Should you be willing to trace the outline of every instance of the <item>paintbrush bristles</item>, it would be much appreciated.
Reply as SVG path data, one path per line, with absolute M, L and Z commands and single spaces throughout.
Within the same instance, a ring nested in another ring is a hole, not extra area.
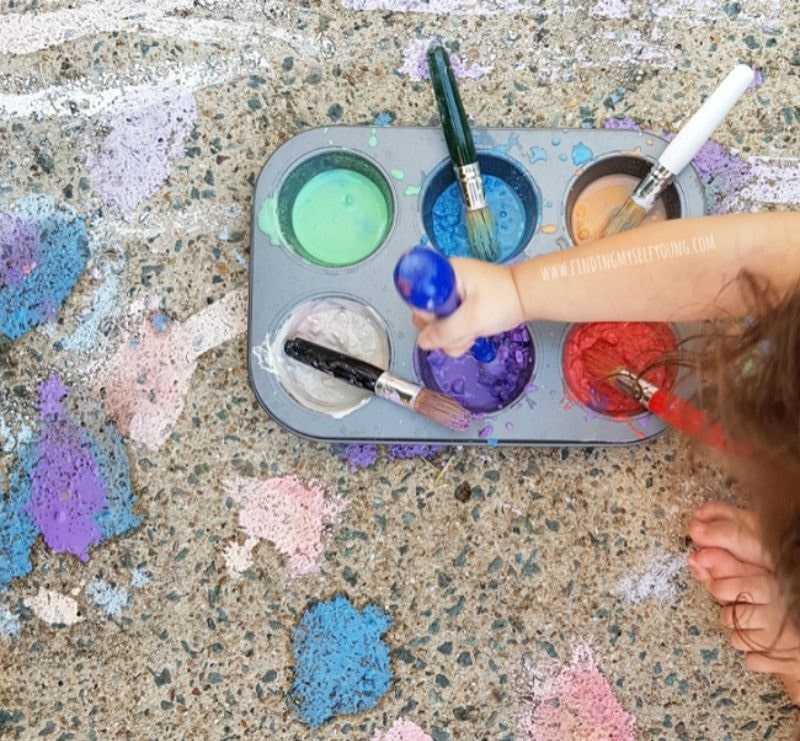
M 468 241 L 472 255 L 477 259 L 485 261 L 494 262 L 500 258 L 500 251 L 497 239 L 494 221 L 488 206 L 478 209 L 466 209 L 466 225 Z
M 581 358 L 584 369 L 593 377 L 598 380 L 605 380 L 619 373 L 623 370 L 623 366 L 608 351 L 604 351 L 595 346 L 589 348 L 582 353 Z
M 423 388 L 417 394 L 414 405 L 416 411 L 435 422 L 456 431 L 464 431 L 468 429 L 471 421 L 471 413 L 452 398 L 440 393 Z
M 640 225 L 646 214 L 645 210 L 630 198 L 616 212 L 600 235 L 600 238 L 611 236 L 634 228 Z

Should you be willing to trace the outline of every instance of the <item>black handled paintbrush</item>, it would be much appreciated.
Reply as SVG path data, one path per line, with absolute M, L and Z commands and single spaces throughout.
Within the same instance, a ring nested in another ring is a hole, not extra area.
M 291 358 L 359 388 L 369 391 L 382 398 L 419 413 L 435 422 L 456 431 L 465 431 L 469 426 L 471 419 L 470 412 L 449 397 L 396 377 L 376 366 L 345 354 L 301 338 L 294 338 L 284 341 L 284 352 Z
M 432 82 L 447 145 L 466 208 L 466 224 L 469 247 L 474 257 L 487 261 L 495 261 L 501 256 L 491 212 L 487 204 L 475 147 L 469 124 L 460 97 L 447 52 L 442 46 L 434 46 L 428 52 L 427 58 Z

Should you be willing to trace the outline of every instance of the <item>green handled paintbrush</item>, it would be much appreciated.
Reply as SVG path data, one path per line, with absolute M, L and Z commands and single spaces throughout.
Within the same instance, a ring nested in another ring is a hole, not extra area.
M 441 46 L 434 46 L 428 52 L 427 58 L 432 82 L 447 145 L 466 208 L 466 223 L 469 248 L 474 257 L 487 261 L 497 261 L 500 256 L 494 222 L 486 200 L 474 142 L 446 50 Z

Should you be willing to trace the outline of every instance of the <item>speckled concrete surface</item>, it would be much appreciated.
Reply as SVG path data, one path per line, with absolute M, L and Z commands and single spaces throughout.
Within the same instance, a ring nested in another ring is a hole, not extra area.
M 0 206 L 8 214 L 33 193 L 74 210 L 87 224 L 89 263 L 54 319 L 3 345 L 0 360 L 0 482 L 6 495 L 21 452 L 43 423 L 35 413 L 36 385 L 56 372 L 70 389 L 70 412 L 88 431 L 94 418 L 109 415 L 125 439 L 138 526 L 92 547 L 87 562 L 51 550 L 39 539 L 31 552 L 32 570 L 0 594 L 0 733 L 11 738 L 96 739 L 206 738 L 367 739 L 404 717 L 435 739 L 525 738 L 525 722 L 542 699 L 536 683 L 570 662 L 573 646 L 586 641 L 624 711 L 636 718 L 636 739 L 784 739 L 792 714 L 776 682 L 747 674 L 716 623 L 716 609 L 682 569 L 687 516 L 703 499 L 732 495 L 710 464 L 695 460 L 672 433 L 642 447 L 613 449 L 447 449 L 428 458 L 394 459 L 382 449 L 373 465 L 355 470 L 330 447 L 293 437 L 268 419 L 249 392 L 242 325 L 252 184 L 264 160 L 285 140 L 307 127 L 339 123 L 425 125 L 435 122 L 432 92 L 418 76 L 421 42 L 439 33 L 452 43 L 463 67 L 462 96 L 476 124 L 488 126 L 595 126 L 626 116 L 653 131 L 674 131 L 730 66 L 743 60 L 761 70 L 760 84 L 716 133 L 715 164 L 703 175 L 714 209 L 794 208 L 800 203 L 799 10 L 780 0 L 735 3 L 627 0 L 516 2 L 512 0 L 323 0 L 293 4 L 211 0 L 150 2 L 3 2 L 0 6 Z M 359 609 L 375 604 L 393 620 L 383 639 L 391 652 L 392 684 L 376 706 L 357 715 L 336 717 L 312 732 L 285 701 L 295 679 L 291 632 L 312 600 L 327 600 L 339 591 Z M 251 563 L 230 570 L 231 546 L 245 548 L 237 504 L 225 482 L 292 475 L 340 501 L 309 535 L 322 545 L 314 567 L 300 574 L 266 537 L 249 544 Z M 127 379 L 152 402 L 132 402 L 108 366 L 120 346 L 162 348 L 173 348 L 172 375 L 159 376 L 157 358 L 148 377 Z

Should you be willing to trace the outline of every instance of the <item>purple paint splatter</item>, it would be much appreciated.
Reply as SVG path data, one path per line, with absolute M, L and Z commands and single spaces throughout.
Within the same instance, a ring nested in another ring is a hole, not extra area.
M 364 444 L 352 443 L 345 445 L 336 445 L 332 447 L 334 453 L 340 458 L 348 462 L 351 471 L 371 467 L 377 462 L 380 450 L 376 444 Z M 429 459 L 443 450 L 446 446 L 440 445 L 412 444 L 398 444 L 388 446 L 388 455 L 390 460 L 404 460 L 416 458 Z
M 87 437 L 67 416 L 61 401 L 69 392 L 55 373 L 38 387 L 40 399 L 38 407 L 40 415 L 45 424 L 38 443 L 39 458 L 32 473 L 32 494 L 25 508 L 47 543 L 54 551 L 72 553 L 84 561 L 88 561 L 88 548 L 102 540 L 102 533 L 95 519 L 103 509 L 106 499 L 105 489 Z
M 137 110 L 125 113 L 107 122 L 109 133 L 89 154 L 88 163 L 95 186 L 108 206 L 118 209 L 125 215 L 132 213 L 140 203 L 154 193 L 168 177 L 172 166 L 170 161 L 183 155 L 186 139 L 192 130 L 197 116 L 193 95 L 175 88 L 160 101 Z
M 430 79 L 427 57 L 428 49 L 440 40 L 435 38 L 413 39 L 403 51 L 403 63 L 398 71 L 402 74 L 406 74 L 413 80 L 417 81 Z M 450 59 L 453 74 L 459 78 L 469 78 L 477 80 L 493 70 L 493 65 L 482 65 L 477 63 L 467 66 L 457 55 L 451 54 Z

